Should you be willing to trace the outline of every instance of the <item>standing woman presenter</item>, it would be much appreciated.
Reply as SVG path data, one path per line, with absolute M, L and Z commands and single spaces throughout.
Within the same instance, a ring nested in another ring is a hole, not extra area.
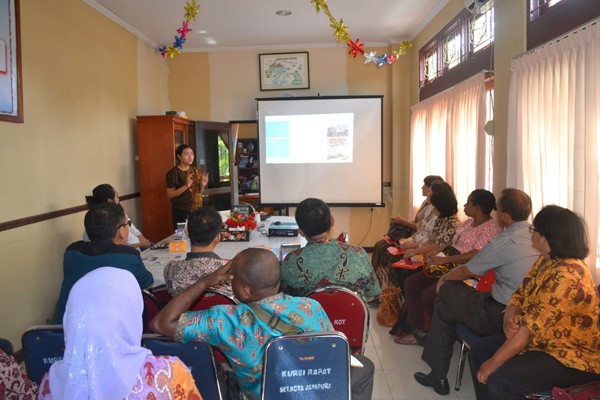
M 178 222 L 185 222 L 189 214 L 193 211 L 202 206 L 202 193 L 208 182 L 208 174 L 201 171 L 193 165 L 194 159 L 194 153 L 192 148 L 188 145 L 182 144 L 176 150 L 177 165 L 167 172 L 166 176 L 167 196 L 172 203 L 172 222 L 175 229 Z

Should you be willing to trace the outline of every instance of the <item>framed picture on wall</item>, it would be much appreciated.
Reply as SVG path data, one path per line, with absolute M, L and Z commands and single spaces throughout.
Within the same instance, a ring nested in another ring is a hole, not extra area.
M 19 0 L 0 0 L 0 121 L 5 121 L 23 123 L 23 118 L 22 79 L 20 49 Z
M 259 54 L 260 86 L 260 91 L 283 90 L 310 89 L 309 74 L 309 56 L 308 52 L 295 52 L 293 53 L 281 53 Z

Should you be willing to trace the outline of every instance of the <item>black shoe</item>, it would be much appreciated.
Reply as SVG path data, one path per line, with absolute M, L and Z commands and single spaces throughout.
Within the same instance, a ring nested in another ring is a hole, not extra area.
M 427 337 L 427 332 L 424 331 L 420 329 L 415 329 L 413 332 L 413 334 L 418 344 L 422 346 L 425 346 L 426 341 Z
M 367 303 L 368 306 L 374 308 L 378 308 L 380 303 L 380 298 L 381 297 L 377 296 L 376 297 L 369 301 Z
M 429 374 L 425 374 L 421 372 L 414 373 L 415 380 L 420 384 L 424 386 L 433 388 L 435 392 L 441 395 L 448 395 L 450 392 L 449 384 L 447 379 L 435 380 L 437 379 L 432 378 Z

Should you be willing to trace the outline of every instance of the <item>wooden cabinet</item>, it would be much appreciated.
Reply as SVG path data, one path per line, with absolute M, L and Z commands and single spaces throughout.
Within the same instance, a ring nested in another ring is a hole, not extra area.
M 196 149 L 195 122 L 187 119 L 174 116 L 137 116 L 137 127 L 139 166 L 139 173 L 141 200 L 142 230 L 147 238 L 153 242 L 157 242 L 173 233 L 171 210 L 171 204 L 166 195 L 166 183 L 165 178 L 167 171 L 175 166 L 176 162 L 175 150 L 181 144 L 187 144 Z

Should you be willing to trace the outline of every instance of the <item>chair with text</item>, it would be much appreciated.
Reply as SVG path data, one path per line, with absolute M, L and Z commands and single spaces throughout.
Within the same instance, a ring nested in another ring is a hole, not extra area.
M 350 386 L 350 355 L 348 341 L 342 333 L 337 332 L 302 334 L 281 336 L 270 341 L 266 346 L 263 365 L 262 394 L 261 398 L 265 400 L 276 399 L 280 400 L 297 399 L 349 399 L 351 391 Z
M 335 330 L 343 332 L 348 339 L 352 353 L 363 354 L 365 342 L 367 338 L 369 326 L 369 313 L 366 305 L 359 294 L 345 287 L 338 285 L 326 285 L 315 289 L 315 290 L 306 296 L 319 302 L 327 314 Z
M 49 371 L 51 365 L 55 362 L 63 359 L 65 349 L 63 325 L 45 325 L 43 326 L 34 326 L 28 329 L 22 336 L 22 345 L 25 356 L 25 364 L 27 375 L 33 382 L 40 383 L 45 373 Z

